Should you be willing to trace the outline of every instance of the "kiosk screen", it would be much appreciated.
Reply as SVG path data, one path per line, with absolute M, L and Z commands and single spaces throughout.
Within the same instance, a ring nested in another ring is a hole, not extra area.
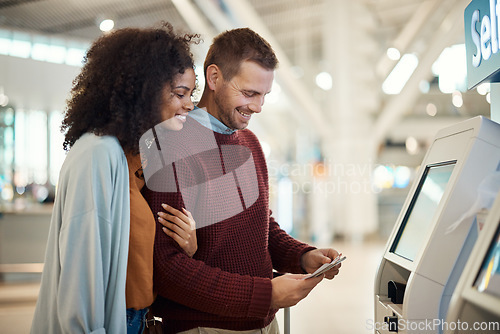
M 403 220 L 390 251 L 411 261 L 413 261 L 427 232 L 442 197 L 455 165 L 456 161 L 452 161 L 443 163 L 428 165 L 425 170 L 406 213 Z
M 474 285 L 479 292 L 484 292 L 500 297 L 500 224 L 498 229 L 482 265 L 477 278 L 476 279 Z

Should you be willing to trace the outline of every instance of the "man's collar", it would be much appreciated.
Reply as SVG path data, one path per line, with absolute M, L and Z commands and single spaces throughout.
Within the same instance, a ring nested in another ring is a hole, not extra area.
M 191 111 L 189 112 L 189 116 L 207 128 L 208 128 L 215 132 L 228 135 L 232 134 L 236 131 L 229 128 L 224 124 L 216 118 L 207 112 L 205 108 L 200 108 L 196 107 Z

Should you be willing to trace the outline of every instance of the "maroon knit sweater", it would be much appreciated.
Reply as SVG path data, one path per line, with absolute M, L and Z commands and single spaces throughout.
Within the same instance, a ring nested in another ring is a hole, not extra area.
M 183 130 L 169 135 L 168 142 L 177 145 L 176 150 L 180 151 L 173 163 L 159 171 L 148 181 L 143 193 L 154 213 L 161 211 L 161 203 L 166 203 L 177 208 L 187 207 L 193 214 L 197 224 L 197 233 L 198 249 L 193 258 L 189 258 L 170 237 L 161 232 L 162 225 L 158 223 L 154 251 L 154 284 L 158 295 L 153 307 L 154 314 L 163 318 L 165 333 L 175 333 L 197 327 L 210 327 L 234 330 L 247 330 L 265 327 L 272 321 L 277 310 L 270 309 L 272 290 L 271 278 L 273 268 L 280 272 L 303 273 L 300 263 L 301 255 L 314 248 L 296 240 L 283 231 L 272 217 L 269 208 L 268 174 L 264 156 L 256 136 L 249 130 L 241 130 L 229 135 L 216 133 L 188 117 Z M 174 191 L 162 191 L 158 184 L 168 179 L 175 179 Z M 216 149 L 205 150 L 192 146 L 203 145 L 211 141 Z M 236 182 L 222 182 L 215 186 L 210 184 L 225 177 Z M 238 199 L 230 198 L 227 194 L 235 192 L 234 185 L 237 189 Z M 162 146 L 163 157 L 166 161 L 166 148 Z M 171 149 L 167 155 L 172 156 Z M 221 216 L 224 220 L 218 221 Z

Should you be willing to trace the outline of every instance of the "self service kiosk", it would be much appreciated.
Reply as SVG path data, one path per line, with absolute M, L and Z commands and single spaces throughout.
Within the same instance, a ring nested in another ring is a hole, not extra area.
M 500 333 L 500 193 L 499 193 L 489 213 L 461 277 L 453 294 L 448 311 L 448 315 L 442 325 L 444 334 L 467 333 Z
M 436 333 L 435 329 L 429 324 L 439 318 L 439 307 L 444 288 L 471 227 L 473 217 L 462 219 L 464 214 L 475 203 L 478 185 L 489 175 L 498 169 L 500 162 L 500 125 L 486 118 L 479 116 L 439 131 L 424 158 L 408 196 L 389 239 L 375 279 L 375 333 Z

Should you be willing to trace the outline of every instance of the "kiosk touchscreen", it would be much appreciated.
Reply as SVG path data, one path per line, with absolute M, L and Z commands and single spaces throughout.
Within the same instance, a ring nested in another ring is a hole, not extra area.
M 467 218 L 459 224 L 455 224 L 476 200 L 478 186 L 487 175 L 496 171 L 500 163 L 500 125 L 482 116 L 479 116 L 441 130 L 437 134 L 425 157 L 389 239 L 375 279 L 375 333 L 436 333 L 436 330 L 430 330 L 427 324 L 439 318 L 439 306 L 444 287 L 471 226 L 473 218 Z M 456 225 L 456 229 L 450 229 L 451 225 Z
M 406 213 L 397 235 L 395 241 L 391 246 L 391 252 L 392 252 L 413 262 L 418 250 L 430 226 L 431 221 L 427 218 L 434 215 L 442 197 L 455 165 L 456 161 L 450 161 L 426 166 L 414 196 Z
M 442 325 L 443 332 L 447 334 L 476 332 L 481 333 L 500 333 L 500 195 L 499 193 L 481 231 L 452 297 L 445 322 Z

